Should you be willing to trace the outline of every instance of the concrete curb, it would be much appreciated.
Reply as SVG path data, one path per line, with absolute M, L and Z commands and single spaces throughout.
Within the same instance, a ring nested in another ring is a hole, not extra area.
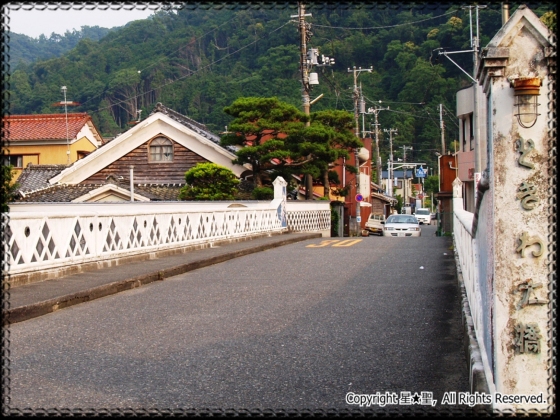
M 291 237 L 272 243 L 236 251 L 168 268 L 145 274 L 129 279 L 111 283 L 40 302 L 9 309 L 3 312 L 3 325 L 13 324 L 51 313 L 57 310 L 117 293 L 136 288 L 149 283 L 178 275 L 235 258 L 270 249 L 310 239 L 323 237 L 321 233 L 310 233 Z

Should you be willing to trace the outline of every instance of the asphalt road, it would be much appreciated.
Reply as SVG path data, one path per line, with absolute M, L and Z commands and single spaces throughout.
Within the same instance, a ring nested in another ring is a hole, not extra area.
M 386 238 L 374 236 L 355 238 L 319 238 L 256 253 L 69 308 L 9 326 L 9 385 L 5 407 L 10 409 L 133 410 L 231 410 L 245 412 L 318 410 L 347 412 L 387 410 L 391 412 L 456 412 L 456 407 L 439 404 L 445 391 L 469 391 L 467 363 L 463 348 L 459 290 L 454 275 L 454 260 L 450 237 L 436 237 L 434 226 L 424 226 L 421 238 Z M 364 407 L 346 402 L 348 392 L 359 394 L 394 393 L 400 397 L 424 392 L 422 403 Z M 429 393 L 437 403 L 432 408 Z

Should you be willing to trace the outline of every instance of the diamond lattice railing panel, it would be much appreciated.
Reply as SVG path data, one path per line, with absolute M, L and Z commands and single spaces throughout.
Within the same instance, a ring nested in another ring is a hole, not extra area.
M 330 211 L 314 212 L 300 212 L 291 212 L 287 215 L 289 231 L 313 231 L 330 229 Z
M 167 238 L 166 243 L 173 242 L 179 242 L 179 238 L 177 226 L 175 221 L 173 217 L 171 217 L 170 223 L 168 229 Z
M 74 227 L 66 253 L 66 258 L 85 255 L 90 254 L 85 236 L 79 220 L 76 220 Z
M 41 230 L 41 234 L 38 239 L 36 244 L 35 251 L 31 259 L 31 262 L 44 261 L 60 258 L 58 253 L 56 249 L 56 245 L 51 234 L 47 221 L 45 221 Z
M 23 256 L 20 247 L 19 247 L 15 238 L 12 234 L 11 228 L 9 224 L 9 218 L 6 214 L 2 214 L 2 220 L 4 236 L 3 247 L 4 245 L 4 259 L 7 267 L 3 267 L 3 270 L 8 271 L 11 265 L 18 265 L 24 263 Z

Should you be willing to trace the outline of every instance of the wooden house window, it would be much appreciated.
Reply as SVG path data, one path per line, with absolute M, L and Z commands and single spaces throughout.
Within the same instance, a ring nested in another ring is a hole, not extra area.
M 169 139 L 162 137 L 158 137 L 151 141 L 149 148 L 149 162 L 169 162 L 173 161 L 173 143 Z

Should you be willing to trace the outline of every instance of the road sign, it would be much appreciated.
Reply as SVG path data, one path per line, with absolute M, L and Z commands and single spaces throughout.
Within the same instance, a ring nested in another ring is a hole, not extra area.
M 421 165 L 416 171 L 416 175 L 418 178 L 422 178 L 426 177 L 426 171 Z
M 361 194 L 357 194 L 355 197 L 355 199 L 358 203 L 359 202 L 363 201 L 363 196 Z

